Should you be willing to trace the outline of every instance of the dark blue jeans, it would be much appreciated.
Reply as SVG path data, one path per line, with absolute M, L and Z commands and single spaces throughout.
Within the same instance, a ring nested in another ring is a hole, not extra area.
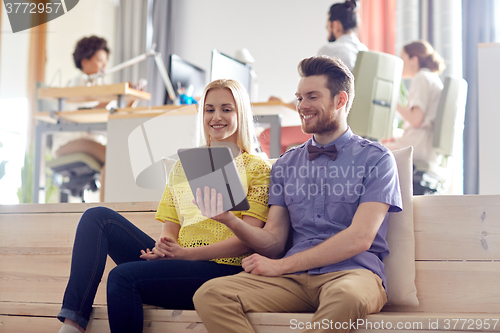
M 150 249 L 154 247 L 155 241 L 118 213 L 105 207 L 96 207 L 88 210 L 83 214 L 77 228 L 73 251 L 70 276 L 63 301 L 62 309 L 57 318 L 62 321 L 66 318 L 73 320 L 85 330 L 89 320 L 93 302 L 104 271 L 106 260 L 108 254 L 117 265 L 109 274 L 107 285 L 107 296 L 108 312 L 111 332 L 142 332 L 143 324 L 143 303 L 171 309 L 194 309 L 192 298 L 193 294 L 204 282 L 216 277 L 235 274 L 242 271 L 242 267 L 220 264 L 208 261 L 167 260 L 147 261 L 140 258 L 140 250 Z

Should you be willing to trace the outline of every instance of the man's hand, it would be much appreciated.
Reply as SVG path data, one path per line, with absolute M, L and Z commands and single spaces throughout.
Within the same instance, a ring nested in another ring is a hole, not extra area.
M 204 189 L 202 196 L 202 191 L 199 187 L 196 192 L 196 201 L 192 201 L 197 205 L 200 210 L 202 215 L 208 218 L 213 219 L 222 223 L 226 225 L 235 217 L 231 212 L 223 210 L 223 198 L 221 193 L 217 194 L 215 189 L 210 189 L 207 185 Z
M 257 275 L 272 277 L 282 276 L 285 273 L 282 267 L 283 261 L 279 259 L 276 260 L 268 258 L 256 253 L 255 253 L 250 256 L 243 259 L 242 264 L 243 269 L 244 268 L 245 272 Z

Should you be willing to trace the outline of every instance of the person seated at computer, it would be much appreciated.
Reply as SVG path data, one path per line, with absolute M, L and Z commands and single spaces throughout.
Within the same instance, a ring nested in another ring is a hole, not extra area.
M 94 77 L 94 74 L 103 74 L 111 50 L 108 48 L 106 39 L 92 35 L 92 36 L 82 38 L 77 42 L 73 56 L 75 65 L 81 72 L 68 82 L 68 86 L 82 86 L 99 85 L 103 84 L 102 76 L 98 75 Z
M 335 3 L 330 8 L 327 19 L 328 43 L 319 50 L 318 55 L 325 55 L 335 58 L 339 58 L 352 72 L 357 58 L 358 51 L 367 51 L 368 49 L 364 44 L 360 42 L 355 32 L 358 27 L 358 19 L 356 10 L 357 4 L 355 0 L 348 0 L 343 3 Z M 312 136 L 302 132 L 300 126 L 282 127 L 282 154 L 288 149 L 309 140 Z M 264 150 L 269 154 L 270 137 L 270 133 L 267 129 L 259 138 Z M 269 101 L 276 101 L 283 102 L 281 98 L 274 96 L 270 96 Z M 291 108 L 295 109 L 296 105 L 295 101 L 286 104 Z
M 338 58 L 352 71 L 354 67 L 359 51 L 368 51 L 368 49 L 358 38 L 355 32 L 358 27 L 358 21 L 356 9 L 357 4 L 355 0 L 348 0 L 343 3 L 335 3 L 330 8 L 327 21 L 328 43 L 319 50 L 318 55 L 326 55 L 331 57 Z
M 106 39 L 95 36 L 81 38 L 77 43 L 73 55 L 74 64 L 81 72 L 68 82 L 69 87 L 76 86 L 99 85 L 103 84 L 102 77 L 98 76 L 93 80 L 92 74 L 103 73 L 110 53 Z M 106 145 L 106 136 L 84 132 L 79 132 L 71 133 L 67 133 L 57 133 L 53 138 L 52 151 L 56 158 L 75 153 L 84 153 L 92 157 L 102 165 L 100 172 L 100 201 L 104 202 L 105 165 Z M 91 102 L 75 104 L 67 104 L 68 111 L 75 110 L 79 108 L 85 108 L 106 107 L 107 103 Z
M 115 211 L 102 207 L 91 208 L 84 213 L 77 228 L 72 257 L 71 273 L 58 319 L 65 323 L 59 332 L 84 332 L 89 321 L 93 301 L 104 270 L 107 254 L 119 265 L 110 272 L 107 284 L 107 297 L 108 313 L 111 332 L 143 332 L 143 303 L 171 309 L 195 309 L 191 299 L 195 291 L 206 281 L 213 278 L 242 272 L 241 262 L 243 258 L 252 251 L 234 236 L 230 229 L 215 220 L 205 218 L 192 201 L 193 196 L 189 186 L 172 188 L 180 180 L 187 180 L 181 165 L 178 161 L 173 168 L 155 217 L 164 223 L 160 236 L 156 242 Z M 245 89 L 238 81 L 225 79 L 212 82 L 204 89 L 198 112 L 197 129 L 200 145 L 228 144 L 237 145 L 242 152 L 235 160 L 242 177 L 244 171 L 248 188 L 247 198 L 251 208 L 247 211 L 232 212 L 239 219 L 253 226 L 263 227 L 268 215 L 268 199 L 271 164 L 253 154 L 255 139 L 253 120 L 250 101 Z
M 392 138 L 382 142 L 387 147 L 392 150 L 395 150 L 412 145 L 414 149 L 413 155 L 415 161 L 436 162 L 438 156 L 433 147 L 433 138 L 434 122 L 438 108 L 439 100 L 444 85 L 438 75 L 444 70 L 445 66 L 443 59 L 433 48 L 428 42 L 421 40 L 417 40 L 404 46 L 401 52 L 401 57 L 404 61 L 403 70 L 403 78 L 411 78 L 408 100 L 406 105 L 397 105 L 397 111 L 404 120 L 403 127 L 404 132 L 400 138 Z

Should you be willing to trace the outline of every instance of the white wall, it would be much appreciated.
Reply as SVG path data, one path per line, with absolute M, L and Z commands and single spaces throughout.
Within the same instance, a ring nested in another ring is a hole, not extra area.
M 78 73 L 72 59 L 72 54 L 77 41 L 82 37 L 95 34 L 106 38 L 112 49 L 114 45 L 115 27 L 115 0 L 87 0 L 81 1 L 70 11 L 56 19 L 47 23 L 47 59 L 45 75 L 45 80 L 48 84 L 60 68 L 61 72 L 61 80 L 58 78 L 54 80 L 54 85 L 59 86 L 59 80 L 64 86 L 69 79 Z M 2 10 L 1 44 L 0 81 L 0 98 L 18 98 L 27 97 L 27 79 L 30 29 L 13 34 L 6 10 Z
M 272 95 L 281 97 L 288 101 L 293 100 L 299 78 L 297 71 L 298 62 L 304 58 L 315 54 L 327 41 L 326 21 L 329 8 L 336 0 L 221 0 L 177 0 L 174 5 L 178 7 L 174 46 L 177 54 L 186 60 L 205 69 L 209 75 L 211 66 L 211 51 L 215 48 L 232 57 L 239 48 L 247 48 L 255 59 L 254 68 L 258 76 L 260 101 L 265 101 Z
M 61 72 L 61 80 L 58 76 L 52 83 L 52 86 L 65 86 L 70 79 L 79 73 L 73 62 L 72 54 L 78 40 L 86 36 L 95 35 L 105 38 L 108 43 L 108 47 L 113 51 L 115 40 L 115 23 L 116 9 L 114 0 L 87 0 L 83 1 L 79 1 L 75 7 L 64 15 L 52 21 L 48 22 L 47 43 L 47 60 L 45 74 L 45 83 L 50 84 L 59 69 Z M 112 66 L 112 55 L 108 62 L 108 67 Z M 112 78 L 106 78 L 105 81 L 111 83 Z
M 478 106 L 479 136 L 479 194 L 483 195 L 488 194 L 500 194 L 500 175 L 497 168 L 500 163 L 500 148 L 497 143 L 492 134 L 498 132 L 498 125 L 500 122 L 500 107 L 498 103 L 498 96 L 500 92 L 498 81 L 500 74 L 500 65 L 497 63 L 500 58 L 500 43 L 478 44 L 478 87 L 479 95 Z
M 5 166 L 5 174 L 0 181 L 0 204 L 18 204 L 18 199 L 16 193 L 21 184 L 21 176 L 20 172 L 24 159 L 24 150 L 25 146 L 28 108 L 27 99 L 27 75 L 29 40 L 29 32 L 23 32 L 13 33 L 4 7 L 2 11 L 1 26 L 0 85 L 0 141 L 2 145 L 0 149 L 0 162 L 9 161 Z
M 0 99 L 5 98 L 27 98 L 27 71 L 28 65 L 29 31 L 23 31 L 13 34 L 5 8 L 3 8 L 1 22 L 1 42 L 0 67 Z

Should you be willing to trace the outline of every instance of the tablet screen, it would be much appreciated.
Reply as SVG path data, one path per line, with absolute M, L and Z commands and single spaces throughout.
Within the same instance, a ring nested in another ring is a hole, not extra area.
M 223 197 L 223 207 L 224 211 L 241 211 L 248 210 L 250 207 L 246 196 L 246 192 L 242 184 L 233 156 L 229 147 L 218 146 L 216 147 L 204 147 L 178 150 L 178 155 L 180 159 L 194 197 L 196 198 L 196 191 L 198 187 L 203 190 L 206 186 L 216 189 L 217 193 L 221 193 Z

